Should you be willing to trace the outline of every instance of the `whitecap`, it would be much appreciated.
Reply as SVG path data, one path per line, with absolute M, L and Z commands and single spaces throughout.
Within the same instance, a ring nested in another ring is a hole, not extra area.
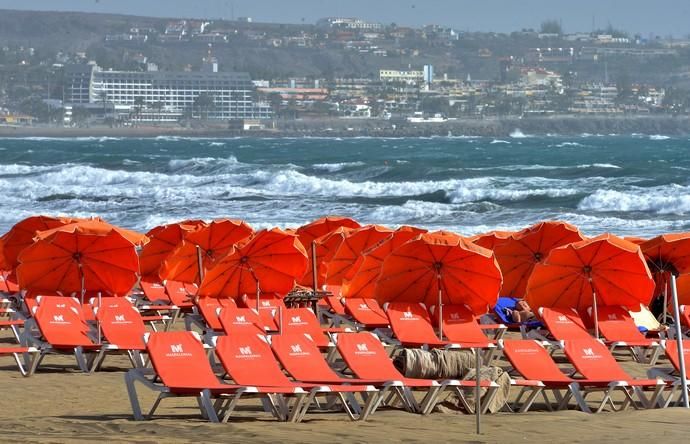
M 366 163 L 359 161 L 353 162 L 331 163 L 312 164 L 312 167 L 317 170 L 320 170 L 330 172 L 337 172 L 347 168 L 355 167 L 360 166 L 364 166 Z
M 670 136 L 655 134 L 657 135 L 651 135 L 650 134 L 649 139 L 655 141 L 660 141 L 667 140 L 671 138 Z
M 524 134 L 518 127 L 511 132 L 509 136 L 512 138 L 526 138 L 531 136 Z
M 632 187 L 628 190 L 624 191 L 601 189 L 582 199 L 578 205 L 578 210 L 583 210 L 603 212 L 631 212 L 635 211 L 642 212 L 650 212 L 658 214 L 671 214 L 682 215 L 690 213 L 690 188 L 678 185 L 669 185 L 669 186 L 645 188 L 639 187 Z
M 511 142 L 499 139 L 495 139 L 491 141 L 490 144 L 510 144 Z

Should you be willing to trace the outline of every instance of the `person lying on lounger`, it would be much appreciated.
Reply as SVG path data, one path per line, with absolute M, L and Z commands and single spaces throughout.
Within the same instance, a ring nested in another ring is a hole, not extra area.
M 512 318 L 513 322 L 520 323 L 528 321 L 535 319 L 535 315 L 531 308 L 525 300 L 518 300 L 514 310 L 508 309 L 507 312 L 509 317 Z

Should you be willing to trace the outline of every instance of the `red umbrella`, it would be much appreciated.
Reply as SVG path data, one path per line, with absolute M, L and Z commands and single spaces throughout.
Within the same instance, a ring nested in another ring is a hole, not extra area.
M 326 284 L 341 285 L 345 279 L 350 279 L 356 271 L 355 265 L 359 265 L 358 260 L 364 251 L 373 246 L 378 242 L 387 237 L 393 231 L 388 228 L 377 225 L 369 225 L 352 231 L 347 234 L 333 257 L 328 263 L 327 267 Z
M 425 233 L 425 230 L 414 227 L 404 226 L 399 228 L 384 239 L 362 254 L 363 260 L 353 278 L 345 282 L 341 290 L 344 297 L 363 298 L 370 298 L 375 297 L 375 289 L 381 270 L 385 258 L 397 248 L 418 235 Z
M 301 276 L 306 268 L 307 254 L 295 235 L 289 234 L 277 228 L 269 230 L 263 230 L 258 232 L 248 240 L 239 245 L 223 258 L 205 276 L 197 293 L 201 297 L 231 298 L 236 299 L 245 294 L 274 293 L 285 296 L 294 286 L 296 277 Z
M 526 285 L 534 266 L 544 260 L 552 249 L 567 244 L 583 240 L 583 236 L 576 227 L 565 222 L 553 221 L 539 223 L 526 229 L 514 234 L 495 247 L 496 258 L 503 274 L 503 285 L 501 291 L 501 295 L 520 298 L 524 297 Z
M 155 280 L 160 279 L 159 275 L 159 271 L 164 261 L 182 242 L 186 234 L 196 230 L 205 225 L 204 221 L 198 220 L 186 220 L 161 226 L 155 227 L 146 234 L 150 240 L 143 248 L 140 254 L 140 264 L 142 279 Z
M 252 234 L 253 230 L 248 224 L 241 220 L 223 219 L 214 221 L 194 231 L 187 232 L 182 243 L 168 256 L 160 270 L 160 278 L 189 283 L 200 283 L 203 278 L 203 274 L 213 267 L 220 259 L 230 252 L 237 243 L 245 239 Z

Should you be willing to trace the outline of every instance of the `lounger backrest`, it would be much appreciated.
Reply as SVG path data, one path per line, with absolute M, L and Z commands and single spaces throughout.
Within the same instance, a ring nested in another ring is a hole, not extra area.
M 182 282 L 177 281 L 167 280 L 164 285 L 165 285 L 165 290 L 168 297 L 172 303 L 178 306 L 188 305 L 191 301 L 190 296 L 196 293 L 195 289 L 191 294 L 186 284 Z
M 679 306 L 680 312 L 680 316 L 681 322 L 686 328 L 690 328 L 690 306 L 684 305 Z
M 340 354 L 347 365 L 355 374 L 359 378 L 363 379 L 382 380 L 400 380 L 404 378 L 394 366 L 383 345 L 374 335 L 368 332 L 362 332 L 358 333 L 346 333 L 337 335 L 337 348 Z
M 225 298 L 221 299 L 208 297 L 201 297 L 197 302 L 197 309 L 208 326 L 210 328 L 215 331 L 222 331 L 223 328 L 219 318 L 219 309 L 222 309 L 226 307 L 236 307 L 235 299 Z
M 323 305 L 334 313 L 342 316 L 347 314 L 344 306 L 341 301 L 341 296 L 330 295 L 323 298 L 322 297 Z
M 274 317 L 276 324 L 282 324 L 282 334 L 308 334 L 312 339 L 315 344 L 319 347 L 326 347 L 331 344 L 329 340 L 324 334 L 318 320 L 313 312 L 308 308 L 300 307 L 302 308 L 288 308 L 279 312 L 275 312 Z
M 320 352 L 316 343 L 309 339 L 306 335 L 297 333 L 284 333 L 281 335 L 274 335 L 271 339 L 271 347 L 283 367 L 297 380 L 310 381 L 338 381 L 340 378 L 331 368 L 325 360 Z
M 444 305 L 441 310 L 443 319 L 442 328 L 444 334 L 449 341 L 476 343 L 489 341 L 487 337 L 483 332 L 471 310 L 465 305 L 454 304 L 452 305 Z M 437 307 L 432 307 L 436 318 L 438 317 L 438 312 Z
M 388 325 L 388 319 L 385 312 L 381 308 L 377 301 L 373 299 L 357 298 L 349 298 L 345 299 L 341 299 L 344 305 L 346 313 L 352 317 L 355 321 L 367 326 L 373 327 L 386 326 Z
M 631 376 L 624 371 L 616 361 L 606 346 L 593 338 L 565 341 L 564 350 L 567 357 L 581 375 L 590 380 L 606 381 L 631 380 Z
M 575 310 L 571 309 L 540 307 L 539 312 L 540 316 L 547 328 L 557 340 L 592 339 L 580 317 Z
M 176 331 L 174 332 L 154 332 L 147 335 L 146 347 L 153 367 L 164 385 L 173 388 L 179 388 L 200 389 L 217 387 L 219 382 L 211 367 L 202 344 L 194 332 L 184 331 Z
M 396 337 L 403 343 L 409 342 L 422 343 L 433 343 L 440 342 L 434 331 L 429 314 L 423 304 L 419 303 L 393 302 L 386 305 L 386 312 L 392 329 Z
M 91 329 L 84 320 L 84 316 L 80 311 L 80 305 L 70 298 L 55 296 L 44 296 L 39 299 L 38 306 L 34 308 L 34 318 L 45 340 L 55 347 L 67 347 L 71 348 L 79 346 L 89 346 L 95 343 L 86 335 Z
M 144 343 L 143 338 L 146 332 L 146 327 L 138 310 L 125 298 L 108 297 L 100 299 L 100 305 L 96 310 L 96 317 L 100 324 L 103 335 L 108 342 L 122 349 L 140 349 L 144 347 Z
M 533 380 L 555 382 L 569 382 L 572 380 L 564 374 L 553 360 L 547 350 L 537 342 L 533 340 L 507 340 L 503 342 L 503 352 L 510 362 L 514 369 L 526 379 Z
M 247 334 L 222 336 L 216 338 L 216 347 L 215 351 L 225 370 L 236 383 L 242 385 L 275 386 L 288 386 L 292 384 L 280 367 L 273 354 L 269 345 L 257 335 Z
M 600 333 L 609 341 L 638 341 L 646 339 L 638 329 L 628 311 L 619 306 L 599 306 L 597 310 L 599 329 Z
M 141 280 L 140 285 L 145 297 L 151 302 L 162 301 L 165 303 L 170 303 L 171 301 L 166 292 L 165 286 L 161 283 L 157 282 L 152 282 Z
M 285 310 L 286 308 L 281 296 L 271 293 L 260 294 L 258 306 L 259 315 L 264 327 L 270 330 L 277 330 L 277 326 L 274 321 L 273 316 L 274 311 Z M 243 306 L 247 308 L 256 309 L 257 307 L 256 295 L 243 295 L 241 299 Z
M 672 364 L 676 371 L 680 371 L 680 364 L 677 346 L 677 340 L 665 340 L 665 353 L 669 360 Z M 690 378 L 690 342 L 687 338 L 683 342 L 683 353 L 685 358 L 686 368 L 686 377 Z
M 0 272 L 0 291 L 10 293 L 12 294 L 18 292 L 19 290 L 17 283 L 10 280 L 9 279 L 10 272 L 5 270 Z
M 264 334 L 263 324 L 260 319 L 258 313 L 252 309 L 229 306 L 220 309 L 219 318 L 222 328 L 228 335 L 249 335 Z

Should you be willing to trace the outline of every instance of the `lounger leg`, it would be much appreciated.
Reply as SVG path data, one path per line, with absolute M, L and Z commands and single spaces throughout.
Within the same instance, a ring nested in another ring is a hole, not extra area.
M 213 403 L 211 400 L 211 393 L 209 389 L 204 389 L 200 394 L 199 398 L 199 402 L 201 407 L 205 414 L 204 416 L 211 422 L 218 423 L 219 419 L 213 405 Z
M 140 421 L 144 419 L 141 410 L 140 402 L 139 402 L 134 383 L 136 383 L 132 373 L 128 372 L 124 375 L 128 394 L 132 408 L 134 419 L 136 421 Z
M 370 415 L 374 413 L 381 399 L 378 392 L 371 393 L 367 393 L 366 401 L 358 419 L 362 421 L 366 421 Z
M 486 413 L 490 404 L 493 400 L 497 393 L 497 389 L 500 387 L 494 382 L 492 382 L 485 395 L 480 407 L 482 415 Z
M 569 392 L 571 393 L 577 404 L 583 412 L 588 413 L 593 413 L 589 407 L 586 402 L 585 396 L 580 389 L 579 384 L 575 383 L 571 383 L 569 386 Z
M 519 413 L 524 413 L 528 411 L 531 407 L 533 403 L 536 399 L 543 391 L 543 387 L 534 387 L 531 392 L 530 394 L 522 405 L 519 410 Z
M 149 411 L 147 415 L 147 417 L 151 418 L 158 407 L 164 396 L 164 393 L 160 393 L 156 400 Z

